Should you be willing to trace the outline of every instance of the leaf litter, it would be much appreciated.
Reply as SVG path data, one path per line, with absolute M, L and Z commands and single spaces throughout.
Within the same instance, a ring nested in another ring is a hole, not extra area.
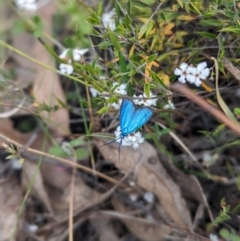
M 67 165 L 56 160 L 34 155 L 28 148 L 45 152 L 56 146 L 61 149 L 63 141 L 71 142 L 70 132 L 87 134 L 84 124 L 85 119 L 98 120 L 91 128 L 98 131 L 110 121 L 99 117 L 94 108 L 79 114 L 81 120 L 73 127 L 69 109 L 64 107 L 68 105 L 67 90 L 76 88 L 67 82 L 61 82 L 58 74 L 49 69 L 56 67 L 54 60 L 40 42 L 30 34 L 22 33 L 11 37 L 13 46 L 37 60 L 48 65 L 49 70 L 12 52 L 5 53 L 6 69 L 10 58 L 14 59 L 17 71 L 17 79 L 21 80 L 19 85 L 4 79 L 4 92 L 1 88 L 1 102 L 9 101 L 8 106 L 1 105 L 0 122 L 1 144 L 3 157 L 0 163 L 0 226 L 1 240 L 9 240 L 13 228 L 17 220 L 17 230 L 14 234 L 17 240 L 66 240 L 73 230 L 76 240 L 143 240 L 147 241 L 164 240 L 208 240 L 207 224 L 211 221 L 211 227 L 233 227 L 236 231 L 239 226 L 229 222 L 219 221 L 218 214 L 228 220 L 230 214 L 237 225 L 237 212 L 230 212 L 228 204 L 238 209 L 237 187 L 238 153 L 238 141 L 225 129 L 221 132 L 216 120 L 217 113 L 210 117 L 186 98 L 181 102 L 182 95 L 173 99 L 181 116 L 172 112 L 172 117 L 176 125 L 173 130 L 188 144 L 189 153 L 193 153 L 206 172 L 202 172 L 189 159 L 189 155 L 179 155 L 184 151 L 166 136 L 158 138 L 157 142 L 162 143 L 172 153 L 171 157 L 147 141 L 136 151 L 128 147 L 121 148 L 121 160 L 118 162 L 118 145 L 112 144 L 101 148 L 106 141 L 95 137 L 91 143 L 86 136 L 80 146 L 88 154 L 77 160 L 80 164 L 90 168 L 94 157 L 97 171 L 88 172 L 77 170 L 74 183 L 72 181 L 74 165 Z M 155 16 L 161 5 L 154 9 L 144 8 L 147 12 L 152 11 L 151 22 L 147 29 L 141 28 L 141 41 L 132 45 L 131 56 L 138 50 L 150 46 L 150 51 L 160 52 L 165 40 L 170 47 L 172 40 L 176 46 L 183 46 L 181 42 L 194 26 L 199 30 L 196 14 L 188 14 L 177 16 L 178 20 L 187 22 L 181 26 L 169 22 L 175 17 L 167 12 L 160 15 L 164 23 L 155 26 L 158 20 Z M 239 69 L 231 56 L 225 56 L 219 64 L 220 71 L 224 67 L 230 74 L 222 73 L 219 89 L 221 93 L 221 101 L 226 102 L 232 107 L 236 107 L 239 98 L 235 82 L 239 81 Z M 36 116 L 41 117 L 45 124 L 27 133 L 20 132 L 15 124 L 21 122 L 22 115 L 32 115 L 26 111 L 22 113 L 21 109 L 30 110 L 34 104 Z M 165 53 L 158 58 L 156 57 L 144 66 L 146 75 L 141 77 L 148 83 L 152 77 L 152 72 L 160 70 L 155 77 L 154 81 L 159 81 L 157 77 L 165 76 L 169 87 L 170 71 L 163 72 L 166 65 L 158 64 L 168 55 Z M 53 27 L 52 21 L 57 7 L 51 2 L 38 9 L 37 14 L 41 17 L 46 33 L 52 33 Z M 16 150 L 17 158 L 6 159 L 7 154 L 3 144 L 11 141 L 19 143 L 22 147 Z M 114 34 L 110 32 L 112 40 L 120 52 L 121 46 Z M 202 97 L 217 105 L 217 101 L 203 91 Z M 221 115 L 224 124 L 237 131 L 237 126 L 230 123 Z M 4 7 L 2 18 L 14 18 L 13 12 L 4 17 L 9 10 Z M 221 89 L 226 83 L 227 78 L 233 78 L 230 88 Z M 161 44 L 155 46 L 157 33 L 161 33 Z M 26 94 L 34 96 L 34 103 L 24 99 Z M 219 26 L 219 21 L 202 20 L 201 25 L 212 22 Z M 210 38 L 216 36 L 205 31 L 200 34 Z M 3 29 L 13 28 L 13 22 L 7 20 L 8 24 Z M 121 58 L 121 67 L 125 73 L 128 69 Z M 165 126 L 169 122 L 161 115 L 160 121 Z M 72 162 L 76 161 L 70 155 L 63 158 Z M 191 2 L 191 11 L 198 11 L 197 7 Z M 142 52 L 138 57 L 143 56 L 145 62 L 149 56 Z M 207 130 L 203 139 L 198 135 L 203 130 Z M 209 153 L 208 162 L 204 161 L 207 148 Z M 81 96 L 85 95 L 86 89 L 80 87 Z M 69 104 L 74 107 L 79 105 L 79 100 Z M 133 5 L 141 9 L 141 4 L 133 1 Z M 176 61 L 183 57 L 174 52 Z M 195 100 L 199 98 L 194 93 L 190 99 Z M 201 87 L 207 91 L 208 87 L 207 82 Z M 18 219 L 18 214 L 22 204 L 24 207 Z M 181 8 L 185 6 L 182 1 L 177 1 Z M 218 55 L 213 49 L 207 54 Z M 68 225 L 69 218 L 73 220 L 73 226 Z M 192 43 L 190 39 L 187 46 L 191 49 Z M 110 49 L 106 55 L 114 55 Z M 90 74 L 93 66 L 87 66 Z M 139 73 L 143 73 L 141 69 L 133 69 Z M 105 63 L 112 66 L 104 56 Z M 84 99 L 82 109 L 87 106 Z M 53 43 L 46 43 L 53 49 Z M 226 195 L 227 201 L 220 201 Z M 131 19 L 123 19 L 125 24 Z M 224 55 L 220 45 L 220 55 Z M 222 40 L 218 35 L 219 46 Z M 225 28 L 224 30 L 234 30 L 234 28 Z M 105 114 L 103 109 L 97 113 Z M 106 118 L 114 119 L 111 114 Z M 147 129 L 148 135 L 153 129 Z M 201 138 L 207 142 L 201 144 Z M 225 147 L 218 143 L 227 143 Z M 69 215 L 71 207 L 74 213 Z M 231 230 L 231 236 L 237 235 Z M 150 91 L 147 85 L 143 87 Z M 177 165 L 174 159 L 178 159 Z

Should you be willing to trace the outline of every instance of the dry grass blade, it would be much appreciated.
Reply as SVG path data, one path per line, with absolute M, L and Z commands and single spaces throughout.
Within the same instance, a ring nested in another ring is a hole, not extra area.
M 235 122 L 235 124 L 239 124 L 235 117 L 234 116 L 231 111 L 225 103 L 221 96 L 219 89 L 219 78 L 218 65 L 217 60 L 213 57 L 210 58 L 214 60 L 215 68 L 215 72 L 216 78 L 215 76 L 216 90 L 216 94 L 218 102 L 222 109 L 226 115 L 231 121 Z
M 238 80 L 239 83 L 240 81 L 240 69 L 233 65 L 233 64 L 230 60 L 225 57 L 223 57 L 222 62 L 223 66 L 233 75 L 236 80 Z
M 213 115 L 217 119 L 221 122 L 225 124 L 227 126 L 234 132 L 238 135 L 240 135 L 240 130 L 239 125 L 232 121 L 218 109 L 215 107 L 211 105 L 201 97 L 197 95 L 184 85 L 178 83 L 174 83 L 176 84 L 171 85 L 171 89 L 179 92 L 184 95 L 191 100 L 196 104 L 203 108 L 205 111 Z

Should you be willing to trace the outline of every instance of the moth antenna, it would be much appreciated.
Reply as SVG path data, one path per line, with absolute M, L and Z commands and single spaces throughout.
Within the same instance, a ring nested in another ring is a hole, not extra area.
M 112 141 L 106 143 L 100 146 L 101 147 L 108 145 L 115 142 L 122 137 L 119 137 L 117 138 Z
M 119 145 L 118 150 L 119 154 L 118 152 L 119 156 L 118 160 L 120 163 L 120 151 L 122 144 L 122 138 L 120 136 L 121 139 Z

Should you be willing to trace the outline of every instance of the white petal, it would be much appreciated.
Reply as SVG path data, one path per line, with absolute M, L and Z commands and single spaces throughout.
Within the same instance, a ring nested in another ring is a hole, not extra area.
M 121 108 L 120 107 L 119 103 L 111 103 L 111 106 L 117 110 Z
M 198 87 L 201 85 L 201 80 L 198 78 L 197 77 L 194 84 Z
M 177 67 L 174 71 L 174 74 L 178 76 L 181 75 L 182 75 L 182 70 L 181 70 L 178 68 Z
M 187 75 L 188 74 L 192 74 L 195 75 L 197 70 L 195 67 L 191 66 L 189 66 L 186 70 Z
M 91 87 L 90 90 L 92 97 L 96 97 L 100 92 L 95 89 Z
M 178 81 L 182 83 L 186 83 L 185 76 L 180 76 L 178 79 Z
M 59 58 L 64 59 L 66 58 L 68 53 L 69 49 L 65 49 L 61 54 L 60 56 L 59 54 Z
M 183 71 L 185 71 L 187 69 L 188 65 L 187 63 L 181 63 L 179 68 Z
M 119 137 L 121 134 L 121 130 L 120 126 L 118 126 L 114 133 L 117 139 L 118 137 L 119 139 Z
M 138 96 L 134 94 L 133 97 L 134 98 L 133 101 L 135 105 L 138 105 L 139 99 L 137 99 Z M 136 99 L 135 100 L 135 98 L 136 98 Z
M 198 72 L 202 71 L 204 68 L 202 63 L 199 63 L 196 68 L 197 68 Z
M 202 75 L 201 79 L 205 79 L 204 80 L 208 77 L 210 73 L 210 69 L 208 68 L 205 69 L 201 71 L 201 77 Z
M 175 107 L 174 102 L 173 104 L 170 100 L 168 103 L 169 104 L 164 105 L 163 109 L 164 108 L 165 109 L 175 109 Z
M 190 74 L 186 76 L 186 78 L 189 83 L 194 83 L 196 79 L 196 77 L 194 75 Z
M 136 149 L 139 147 L 139 143 L 135 142 L 133 144 L 132 142 L 132 146 L 135 150 Z
M 116 14 L 114 10 L 111 11 L 107 13 L 104 13 L 102 16 L 102 22 L 104 27 L 107 28 L 108 28 L 113 31 L 116 29 L 115 23 L 115 19 L 113 18 L 117 15 Z
M 68 64 L 61 63 L 59 67 L 59 71 L 61 74 L 65 74 L 70 75 L 72 74 L 74 69 L 72 65 L 68 65 Z

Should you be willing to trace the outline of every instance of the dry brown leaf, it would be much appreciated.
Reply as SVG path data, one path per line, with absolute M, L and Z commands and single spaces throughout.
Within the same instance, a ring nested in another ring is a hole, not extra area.
M 183 194 L 187 197 L 189 197 L 196 200 L 200 203 L 206 206 L 206 202 L 205 197 L 202 191 L 202 189 L 199 182 L 198 181 L 194 176 L 185 174 L 176 168 L 169 158 L 162 154 L 160 154 L 161 161 L 168 172 L 174 180 L 177 184 L 178 183 L 183 192 Z M 188 184 L 191 183 L 191 185 Z
M 89 187 L 82 181 L 80 177 L 76 177 L 75 184 L 74 182 L 74 187 L 73 202 L 74 212 L 79 212 L 82 210 L 91 206 L 92 203 L 94 206 L 97 200 L 101 200 L 101 194 Z M 69 209 L 69 201 L 71 197 L 70 194 L 70 186 L 71 184 L 69 182 L 69 186 L 66 186 L 65 189 L 61 190 L 54 188 L 49 187 L 48 190 L 49 197 L 53 206 L 56 216 L 62 217 L 60 218 L 63 219 L 67 217 L 68 217 Z
M 160 205 L 164 210 L 168 217 L 166 217 L 166 221 L 170 220 L 176 224 L 179 227 L 184 229 L 191 230 L 192 226 L 189 213 L 184 199 L 182 198 L 181 193 L 179 188 L 176 184 L 171 178 L 165 170 L 158 158 L 157 153 L 153 146 L 146 142 L 136 151 L 129 147 L 125 147 L 121 148 L 121 158 L 118 162 L 118 145 L 110 145 L 100 148 L 101 145 L 105 144 L 105 141 L 99 139 L 95 139 L 95 142 L 104 158 L 114 163 L 116 167 L 120 170 L 124 172 L 135 169 L 136 179 L 136 184 L 142 188 L 156 195 L 160 203 Z
M 19 208 L 23 199 L 21 188 L 17 179 L 17 178 L 13 177 L 6 182 L 0 183 L 0 241 L 3 241 L 10 240 L 11 232 L 17 219 L 17 215 L 19 210 Z M 23 228 L 24 215 L 24 212 L 23 212 L 18 223 L 19 230 Z
M 59 165 L 53 165 L 49 163 L 45 162 L 44 161 L 41 165 L 41 172 L 45 183 L 51 186 L 60 190 L 64 190 L 67 188 L 69 188 L 69 185 L 71 181 L 71 176 L 67 169 Z
M 60 82 L 58 74 L 52 71 L 34 63 L 19 55 L 14 54 L 15 59 L 17 59 L 20 65 L 28 69 L 32 69 L 35 73 L 35 77 L 33 89 L 33 94 L 35 99 L 37 103 L 42 104 L 46 104 L 51 107 L 59 105 L 58 98 L 62 103 L 66 103 L 65 95 Z M 55 62 L 53 58 L 47 51 L 41 43 L 33 36 L 25 33 L 21 33 L 13 38 L 13 45 L 18 49 L 24 53 L 29 55 L 33 58 L 43 63 L 47 64 L 50 68 L 55 68 Z M 51 128 L 59 135 L 66 135 L 70 133 L 69 124 L 69 114 L 66 108 L 60 108 L 59 110 L 50 112 L 42 111 L 41 115 L 49 126 Z M 52 32 L 52 21 L 53 15 L 56 10 L 56 6 L 54 5 L 54 1 L 50 1 L 50 2 L 38 10 L 38 14 L 43 22 L 44 30 L 50 33 Z
M 114 231 L 112 223 L 110 221 L 112 220 L 105 218 L 107 219 L 102 219 L 100 220 L 96 218 L 97 219 L 92 218 L 91 221 L 91 223 L 97 231 L 99 236 L 99 240 L 101 241 L 105 241 L 109 240 L 114 241 L 120 241 L 120 239 Z
M 25 134 L 21 133 L 14 129 L 12 121 L 8 119 L 0 119 L 0 133 L 5 136 L 16 141 L 16 142 L 23 143 L 28 140 L 29 136 L 29 134 Z M 6 141 L 0 138 L 0 146 L 2 149 L 3 145 L 3 142 L 7 142 Z
M 164 237 L 170 234 L 172 230 L 171 228 L 165 225 L 156 225 L 143 223 L 137 222 L 137 218 L 136 217 L 136 222 L 131 221 L 133 220 L 122 219 L 122 220 L 132 233 L 140 239 L 146 241 L 161 241 L 165 238 Z M 115 209 L 121 213 L 127 213 L 128 211 L 120 201 L 115 198 L 113 200 L 112 198 L 112 203 Z
M 223 66 L 234 76 L 234 78 L 238 80 L 239 83 L 240 81 L 240 69 L 238 67 L 234 66 L 232 62 L 228 59 L 225 57 L 223 57 L 222 62 Z
M 44 205 L 47 211 L 48 210 L 53 216 L 53 211 L 51 205 L 47 192 L 46 192 L 41 173 L 40 171 L 37 171 L 38 167 L 37 164 L 29 162 L 30 161 L 25 160 L 22 167 L 22 186 L 26 191 L 30 183 L 34 180 L 32 188 L 30 193 L 41 201 Z

